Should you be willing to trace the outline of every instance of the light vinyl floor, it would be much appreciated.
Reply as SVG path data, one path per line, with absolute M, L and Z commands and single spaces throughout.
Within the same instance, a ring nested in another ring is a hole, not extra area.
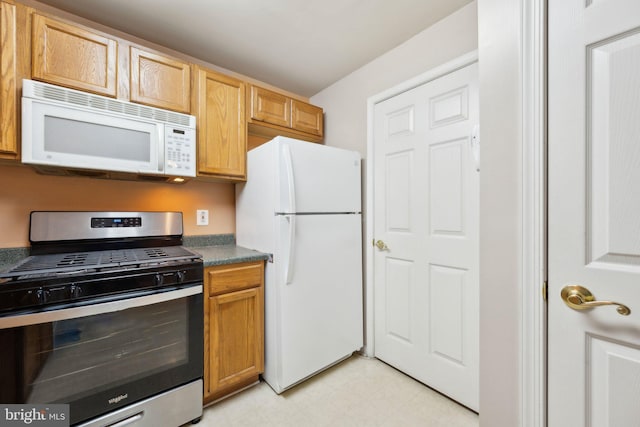
M 263 427 L 305 427 L 324 426 L 339 427 L 374 426 L 477 427 L 479 423 L 477 414 L 462 406 L 376 359 L 354 356 L 278 396 L 265 382 L 206 408 L 202 420 L 197 426 L 208 427 L 258 426 Z

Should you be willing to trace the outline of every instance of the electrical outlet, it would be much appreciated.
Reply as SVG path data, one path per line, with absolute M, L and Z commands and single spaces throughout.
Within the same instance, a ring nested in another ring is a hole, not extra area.
M 209 211 L 207 210 L 198 210 L 196 211 L 197 215 L 197 225 L 200 226 L 205 226 L 209 224 Z

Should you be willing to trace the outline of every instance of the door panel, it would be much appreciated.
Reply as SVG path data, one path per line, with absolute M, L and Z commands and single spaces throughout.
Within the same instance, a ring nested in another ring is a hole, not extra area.
M 445 358 L 464 367 L 463 353 L 464 343 L 464 314 L 463 307 L 459 302 L 464 300 L 467 277 L 467 270 L 459 269 L 431 264 L 429 285 L 430 313 L 429 323 L 430 331 L 430 341 L 429 346 L 430 352 L 437 356 Z
M 436 96 L 429 99 L 430 107 L 430 128 L 435 128 L 441 126 L 446 126 L 456 122 L 463 121 L 468 119 L 469 111 L 468 99 L 469 95 L 468 87 L 464 86 L 462 87 Z
M 640 414 L 637 403 L 640 395 L 640 315 L 640 219 L 637 214 L 640 204 L 640 148 L 637 137 L 640 132 L 640 78 L 640 3 L 635 0 L 551 0 L 549 4 L 549 215 L 548 408 L 549 427 L 572 425 L 607 427 L 637 424 Z M 622 316 L 612 305 L 576 311 L 565 304 L 560 295 L 564 286 L 578 284 L 588 288 L 597 300 L 622 302 L 632 310 L 628 316 Z
M 464 208 L 463 204 L 464 196 L 464 167 L 465 153 L 463 144 L 468 143 L 467 138 L 431 145 L 429 158 L 430 182 L 430 230 L 433 235 L 456 235 L 463 236 Z
M 586 143 L 590 156 L 590 162 L 587 166 L 587 179 L 588 183 L 587 206 L 591 206 L 588 233 L 591 243 L 589 261 L 611 263 L 632 266 L 640 264 L 640 218 L 637 214 L 640 210 L 640 170 L 638 166 L 640 159 L 640 146 L 635 141 L 640 131 L 640 122 L 637 118 L 637 97 L 640 92 L 640 79 L 636 78 L 640 66 L 640 33 L 633 33 L 610 39 L 587 48 L 587 60 L 590 65 L 587 71 L 589 89 L 586 96 L 591 99 L 587 120 L 591 130 L 587 135 Z
M 611 341 L 602 337 L 587 335 L 587 350 L 591 357 L 591 362 L 587 373 L 589 388 L 589 395 L 585 397 L 590 400 L 592 413 L 591 426 L 619 426 L 632 425 L 631 420 L 640 421 L 640 407 L 637 402 L 640 391 L 640 347 L 629 343 Z
M 385 294 L 387 318 L 386 327 L 386 333 L 399 339 L 404 341 L 408 344 L 412 343 L 411 329 L 412 305 L 413 272 L 413 262 L 405 260 L 396 259 L 388 257 L 386 260 L 386 273 Z
M 398 232 L 411 232 L 411 187 L 413 171 L 413 150 L 406 151 L 392 154 L 387 157 L 386 162 L 386 177 L 387 181 L 386 186 L 387 190 L 386 199 L 388 202 L 386 216 L 387 224 L 386 229 Z
M 374 113 L 374 176 L 375 238 L 387 244 L 376 251 L 374 264 L 375 276 L 375 355 L 426 384 L 474 409 L 478 410 L 478 313 L 479 309 L 478 250 L 478 178 L 469 149 L 473 126 L 478 122 L 477 65 L 467 67 L 377 104 Z

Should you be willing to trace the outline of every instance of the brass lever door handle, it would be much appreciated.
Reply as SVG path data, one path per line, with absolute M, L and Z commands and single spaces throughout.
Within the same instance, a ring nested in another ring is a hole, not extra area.
M 378 249 L 382 251 L 383 250 L 389 250 L 389 248 L 386 244 L 386 243 L 381 240 L 377 240 L 375 243 L 375 245 Z
M 561 291 L 561 297 L 567 306 L 575 310 L 585 310 L 600 306 L 613 305 L 618 307 L 616 309 L 619 314 L 626 316 L 631 313 L 629 307 L 623 304 L 612 301 L 597 301 L 591 292 L 585 287 L 578 285 L 566 285 Z

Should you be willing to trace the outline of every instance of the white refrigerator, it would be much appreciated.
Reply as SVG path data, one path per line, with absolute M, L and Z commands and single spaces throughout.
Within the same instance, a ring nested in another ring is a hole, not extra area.
M 248 152 L 248 181 L 236 186 L 236 240 L 238 245 L 272 254 L 274 259 L 265 265 L 265 381 L 279 393 L 349 356 L 363 346 L 363 305 L 361 215 L 361 170 L 359 153 L 283 137 L 276 138 Z

